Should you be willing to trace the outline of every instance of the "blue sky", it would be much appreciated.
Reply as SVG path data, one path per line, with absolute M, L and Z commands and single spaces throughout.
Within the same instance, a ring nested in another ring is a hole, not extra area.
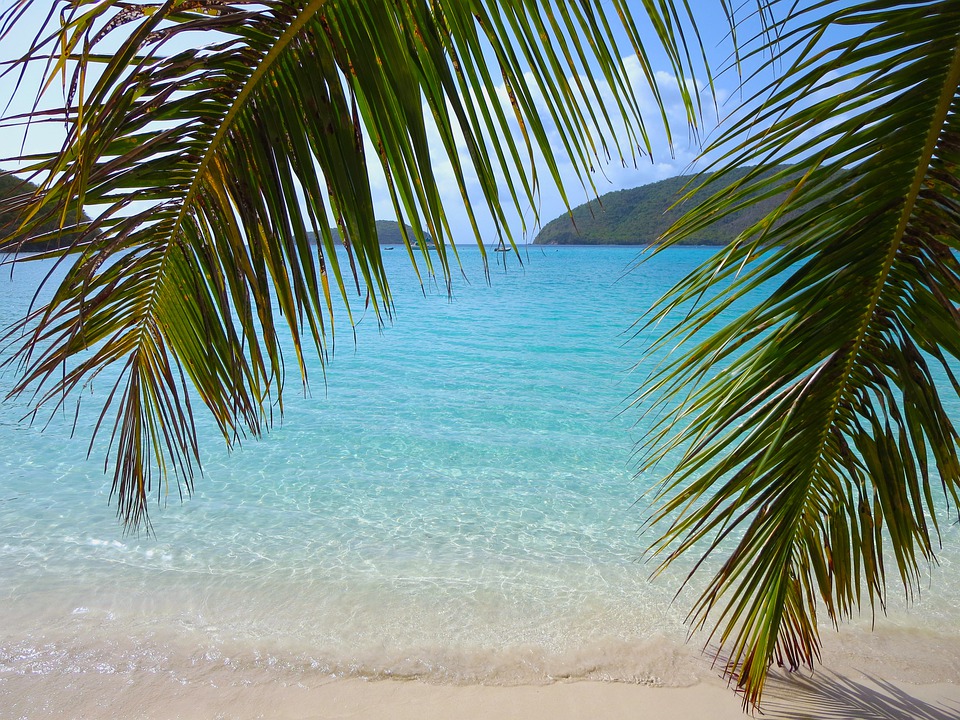
M 692 170 L 701 147 L 687 125 L 676 84 L 664 55 L 658 51 L 656 39 L 648 32 L 643 37 L 651 36 L 649 52 L 660 82 L 674 134 L 674 143 L 671 147 L 653 109 L 652 96 L 640 74 L 636 59 L 628 55 L 629 44 L 623 44 L 628 69 L 637 81 L 634 86 L 642 108 L 652 109 L 648 115 L 653 157 L 641 157 L 624 165 L 616 158 L 606 164 L 598 164 L 592 179 L 598 193 L 632 187 Z M 731 46 L 727 34 L 727 22 L 719 0 L 700 1 L 694 4 L 706 51 L 714 71 L 726 65 Z M 434 167 L 444 189 L 445 205 L 457 242 L 471 243 L 469 227 L 455 183 L 444 181 L 450 177 L 449 163 L 439 158 Z M 560 193 L 544 173 L 538 207 L 540 223 L 545 223 L 564 212 L 565 207 Z M 561 158 L 560 170 L 572 206 L 593 198 L 593 190 L 582 186 L 570 164 Z M 41 78 L 38 71 L 27 76 L 6 112 L 6 116 L 29 109 Z M 737 98 L 738 76 L 729 72 L 717 76 L 715 90 L 721 116 L 733 107 L 729 98 Z M 393 212 L 382 173 L 374 167 L 371 173 L 371 184 L 378 216 L 384 219 L 393 218 Z M 532 242 L 536 229 L 534 208 L 526 208 L 521 217 L 511 212 L 508 217 L 518 242 Z M 27 151 L 37 151 L 55 148 L 61 139 L 52 127 L 33 129 L 27 139 Z M 32 35 L 21 30 L 3 39 L 2 60 L 9 60 L 24 50 Z M 701 140 L 707 136 L 718 120 L 713 100 L 702 86 L 704 77 L 700 79 L 704 102 Z M 5 130 L 0 147 L 0 158 L 20 153 L 21 134 Z M 29 22 L 36 28 L 50 7 L 49 3 L 38 0 L 30 10 Z M 0 108 L 13 95 L 14 77 L 0 78 Z M 494 241 L 493 222 L 480 211 L 482 233 Z M 60 88 L 54 88 L 49 97 L 54 104 L 62 98 Z M 632 2 L 631 6 L 639 20 L 643 12 L 640 2 Z M 751 8 L 746 7 L 742 13 L 745 18 Z M 14 169 L 9 162 L 1 167 Z M 611 6 L 610 15 L 614 19 L 615 13 Z M 372 151 L 367 157 L 377 157 Z

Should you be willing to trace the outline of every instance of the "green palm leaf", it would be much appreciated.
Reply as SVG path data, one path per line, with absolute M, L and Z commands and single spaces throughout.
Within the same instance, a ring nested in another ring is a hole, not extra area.
M 130 528 L 144 524 L 151 490 L 162 496 L 169 478 L 189 491 L 199 456 L 190 397 L 208 407 L 228 443 L 263 432 L 281 405 L 286 366 L 279 336 L 291 334 L 298 373 L 306 383 L 306 351 L 326 356 L 334 328 L 335 297 L 359 296 L 380 319 L 391 313 L 390 292 L 377 244 L 368 163 L 382 166 L 396 213 L 415 228 L 407 246 L 414 266 L 449 277 L 457 256 L 434 170 L 436 161 L 448 160 L 480 241 L 466 177 L 473 173 L 499 233 L 511 239 L 504 206 L 536 207 L 541 170 L 559 182 L 559 160 L 551 150 L 548 128 L 555 124 L 567 159 L 587 184 L 594 162 L 614 156 L 624 161 L 650 149 L 611 24 L 598 2 L 364 0 L 168 0 L 158 3 L 56 0 L 49 25 L 7 74 L 40 63 L 48 87 L 64 82 L 65 108 L 4 119 L 4 129 L 26 122 L 65 124 L 67 136 L 58 153 L 14 159 L 41 189 L 15 197 L 5 208 L 25 219 L 16 234 L 28 236 L 45 220 L 59 219 L 57 233 L 78 233 L 67 252 L 56 252 L 66 275 L 49 300 L 7 334 L 20 375 L 13 393 L 34 392 L 37 408 L 56 409 L 110 367 L 116 368 L 96 432 L 109 434 L 118 514 Z M 646 7 L 676 68 L 692 74 L 682 30 L 651 3 Z M 22 31 L 33 0 L 18 0 L 0 16 L 0 38 Z M 655 91 L 655 81 L 625 2 L 614 4 Z M 608 84 L 615 102 L 604 107 L 597 81 L 575 81 L 588 66 Z M 429 233 L 437 241 L 436 259 L 411 251 Z M 509 92 L 510 106 L 496 102 L 501 82 Z M 439 128 L 440 158 L 427 128 Z M 83 207 L 93 220 L 62 210 Z M 695 102 L 687 96 L 689 118 L 695 120 Z
M 651 323 L 679 317 L 656 345 L 657 354 L 678 341 L 689 344 L 644 387 L 640 398 L 663 417 L 645 448 L 647 469 L 679 452 L 681 459 L 665 476 L 651 522 L 663 530 L 651 548 L 665 566 L 691 551 L 699 554 L 698 568 L 714 554 L 725 555 L 690 612 L 695 627 L 713 626 L 727 672 L 744 692 L 744 703 L 758 703 L 769 664 L 812 665 L 819 655 L 818 614 L 822 609 L 834 624 L 865 603 L 883 608 L 889 579 L 896 578 L 910 596 L 919 587 L 921 565 L 934 559 L 942 508 L 933 497 L 936 483 L 956 509 L 960 487 L 956 427 L 944 408 L 940 393 L 959 391 L 953 364 L 960 356 L 960 234 L 960 185 L 956 176 L 960 155 L 960 8 L 955 2 L 825 2 L 800 12 L 777 30 L 781 56 L 793 59 L 783 78 L 765 89 L 763 109 L 719 138 L 718 181 L 726 167 L 758 164 L 747 178 L 688 213 L 664 239 L 669 244 L 758 197 L 788 191 L 783 206 L 679 284 L 654 312 Z M 762 286 L 764 301 L 744 309 L 744 296 Z M 843 28 L 843 38 L 827 44 L 831 26 Z M 717 328 L 722 313 L 734 315 Z

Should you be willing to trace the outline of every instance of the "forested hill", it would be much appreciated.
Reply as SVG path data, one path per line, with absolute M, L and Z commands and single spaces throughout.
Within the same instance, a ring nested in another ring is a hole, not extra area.
M 376 223 L 376 228 L 379 244 L 384 245 L 403 245 L 403 236 L 401 231 L 400 224 L 396 221 L 378 220 Z M 406 225 L 406 229 L 411 243 L 415 244 L 414 233 L 412 226 Z M 339 232 L 336 228 L 332 228 L 331 230 L 335 238 L 339 238 Z M 427 239 L 428 245 L 434 242 L 428 234 Z M 314 241 L 313 233 L 309 233 Z
M 627 190 L 610 192 L 593 201 L 577 207 L 572 212 L 573 219 L 566 213 L 546 224 L 534 240 L 535 244 L 557 245 L 572 244 L 642 245 L 651 243 L 664 233 L 683 211 L 696 204 L 697 195 L 677 209 L 667 210 L 684 193 L 684 187 L 695 175 L 683 175 Z M 779 201 L 778 197 L 763 200 L 753 207 L 737 212 L 686 240 L 685 245 L 721 245 L 727 243 L 774 208 Z M 730 173 L 730 182 L 743 177 L 750 168 L 744 168 Z M 707 189 L 707 194 L 716 191 L 719 187 Z
M 36 251 L 47 250 L 66 245 L 72 240 L 72 235 L 63 235 L 55 241 L 44 242 L 30 241 L 22 245 L 18 245 L 21 238 L 10 237 L 18 223 L 15 213 L 7 208 L 5 200 L 16 195 L 36 190 L 36 185 L 22 181 L 11 175 L 0 174 L 0 237 L 7 251 Z M 395 221 L 376 221 L 376 227 L 379 243 L 385 245 L 397 245 L 404 243 L 399 223 Z M 49 232 L 56 227 L 55 221 L 51 220 L 40 227 L 40 232 Z M 412 243 L 413 241 L 413 229 L 408 224 L 407 231 Z M 432 240 L 428 235 L 427 240 L 428 244 L 432 244 Z M 333 232 L 336 238 L 339 232 L 334 228 Z
M 0 174 L 0 242 L 4 243 L 0 248 L 0 252 L 26 251 L 30 252 L 48 250 L 68 245 L 73 238 L 73 234 L 64 234 L 53 240 L 41 241 L 28 241 L 21 245 L 22 238 L 11 235 L 19 223 L 16 213 L 8 208 L 6 200 L 20 194 L 36 191 L 36 186 L 8 174 Z M 57 219 L 52 219 L 38 227 L 38 233 L 51 232 L 57 228 Z

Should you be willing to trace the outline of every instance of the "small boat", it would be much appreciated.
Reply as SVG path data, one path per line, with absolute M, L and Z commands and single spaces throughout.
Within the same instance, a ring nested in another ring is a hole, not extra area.
M 501 238 L 498 245 L 494 247 L 494 252 L 510 252 L 512 248 L 506 246 L 503 239 Z

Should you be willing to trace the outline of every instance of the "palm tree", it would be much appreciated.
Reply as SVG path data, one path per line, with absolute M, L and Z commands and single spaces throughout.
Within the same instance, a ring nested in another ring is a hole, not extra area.
M 437 186 L 426 123 L 434 121 L 468 209 L 467 173 L 474 172 L 499 233 L 511 239 L 502 201 L 518 208 L 535 203 L 539 183 L 535 147 L 553 181 L 560 174 L 547 137 L 548 122 L 557 126 L 565 152 L 586 183 L 594 161 L 649 150 L 646 133 L 601 2 L 358 0 L 168 0 L 158 4 L 56 0 L 63 11 L 8 73 L 39 61 L 49 82 L 63 77 L 68 101 L 56 113 L 35 109 L 31 122 L 67 123 L 67 136 L 59 152 L 18 160 L 40 189 L 12 201 L 26 232 L 51 216 L 77 238 L 60 257 L 66 272 L 53 297 L 10 331 L 20 372 L 15 392 L 35 391 L 37 408 L 57 408 L 111 364 L 121 369 L 103 407 L 100 429 L 109 432 L 119 516 L 132 528 L 146 523 L 148 496 L 172 478 L 189 491 L 198 457 L 190 397 L 202 400 L 229 442 L 262 432 L 283 400 L 284 368 L 278 336 L 290 331 L 301 377 L 306 381 L 302 355 L 310 345 L 324 358 L 333 329 L 334 298 L 352 289 L 382 317 L 390 314 L 390 290 L 377 247 L 366 154 L 371 147 L 385 173 L 396 212 L 415 227 L 407 247 L 432 234 L 442 275 L 448 278 L 457 257 Z M 818 603 L 835 623 L 860 604 L 885 602 L 885 559 L 892 551 L 903 586 L 916 587 L 921 559 L 933 557 L 938 524 L 931 488 L 935 468 L 947 494 L 957 502 L 957 433 L 942 407 L 934 378 L 937 367 L 958 390 L 948 359 L 959 356 L 955 112 L 960 65 L 957 3 L 924 1 L 846 3 L 826 1 L 773 22 L 768 2 L 759 3 L 766 28 L 741 59 L 786 69 L 748 105 L 753 122 L 734 123 L 712 148 L 719 169 L 757 163 L 744 180 L 691 211 L 663 241 L 668 244 L 759 196 L 790 191 L 782 207 L 681 284 L 652 312 L 650 323 L 677 320 L 660 344 L 692 338 L 690 347 L 650 381 L 639 396 L 664 418 L 645 449 L 650 466 L 679 448 L 683 457 L 666 475 L 651 522 L 661 535 L 651 548 L 666 564 L 692 550 L 707 556 L 734 546 L 691 611 L 697 628 L 715 616 L 726 671 L 744 691 L 745 703 L 758 703 L 769 664 L 812 664 L 819 650 Z M 693 56 L 672 4 L 643 4 L 678 76 L 694 74 Z M 614 0 L 620 22 L 656 95 L 656 81 L 626 2 Z M 768 299 L 714 331 L 711 322 L 758 285 L 770 288 Z M 34 0 L 19 0 L 0 17 L 0 39 L 19 31 Z M 621 120 L 631 129 L 621 144 L 604 144 Z M 850 29 L 845 38 L 823 45 L 832 25 Z M 335 220 L 345 248 L 339 256 L 327 218 Z M 615 99 L 605 106 L 595 77 L 604 79 Z M 683 96 L 691 123 L 697 120 L 697 99 Z M 62 208 L 96 208 L 90 221 Z M 494 100 L 503 83 L 509 110 Z

